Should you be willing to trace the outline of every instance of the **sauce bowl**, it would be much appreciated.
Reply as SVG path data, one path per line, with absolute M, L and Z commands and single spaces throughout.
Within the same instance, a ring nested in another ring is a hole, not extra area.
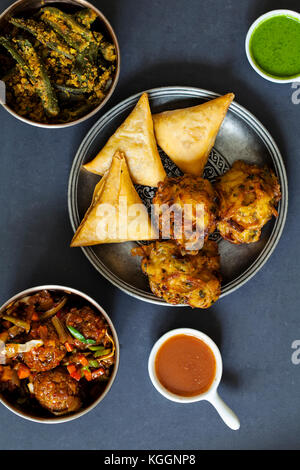
M 287 16 L 295 19 L 300 20 L 300 13 L 291 10 L 283 9 L 279 9 L 270 11 L 260 16 L 251 26 L 248 31 L 245 42 L 245 47 L 247 58 L 250 64 L 255 71 L 261 76 L 267 80 L 277 83 L 288 83 L 300 81 L 300 73 L 296 76 L 286 77 L 281 78 L 270 75 L 262 70 L 256 63 L 253 58 L 250 51 L 250 44 L 251 38 L 256 28 L 264 21 L 271 18 L 278 16 Z
M 220 352 L 217 346 L 209 336 L 197 330 L 189 328 L 180 328 L 178 329 L 173 329 L 162 336 L 154 345 L 149 356 L 148 367 L 149 376 L 156 390 L 166 398 L 174 402 L 186 404 L 205 400 L 211 403 L 227 426 L 234 430 L 238 430 L 240 427 L 240 421 L 236 415 L 224 402 L 219 395 L 217 391 L 222 375 L 223 366 Z M 155 362 L 156 356 L 161 346 L 169 339 L 178 335 L 188 335 L 201 340 L 210 348 L 214 355 L 216 363 L 216 369 L 214 378 L 208 390 L 201 394 L 194 396 L 182 396 L 172 393 L 162 385 L 157 376 L 155 368 Z

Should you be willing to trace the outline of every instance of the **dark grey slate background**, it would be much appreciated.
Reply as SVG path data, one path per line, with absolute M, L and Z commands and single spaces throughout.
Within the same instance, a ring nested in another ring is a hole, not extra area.
M 122 60 L 120 81 L 112 98 L 101 113 L 132 94 L 153 87 L 172 85 L 190 85 L 223 93 L 234 91 L 238 102 L 256 115 L 273 135 L 284 157 L 289 178 L 289 214 L 283 235 L 276 250 L 264 268 L 246 285 L 207 311 L 155 306 L 138 301 L 120 292 L 97 273 L 79 249 L 70 249 L 68 245 L 72 235 L 67 209 L 67 182 L 74 155 L 84 135 L 101 114 L 79 126 L 65 130 L 47 130 L 35 128 L 20 122 L 1 109 L 0 114 L 1 155 L 0 174 L 1 239 L 0 244 L 0 303 L 22 289 L 45 283 L 65 284 L 83 290 L 100 302 L 111 316 L 117 329 L 121 345 L 121 363 L 115 383 L 103 403 L 84 417 L 64 425 L 48 426 L 28 422 L 14 415 L 4 407 L 0 406 L 0 449 L 275 449 L 300 448 L 300 367 L 291 363 L 291 342 L 300 338 L 299 315 L 299 264 L 300 250 L 298 241 L 300 190 L 299 125 L 300 107 L 291 102 L 292 90 L 290 85 L 277 85 L 260 78 L 248 65 L 244 50 L 244 40 L 248 27 L 260 14 L 275 8 L 298 9 L 299 0 L 231 0 L 94 0 L 94 4 L 104 12 L 112 23 L 119 38 Z M 184 326 L 198 328 L 211 336 L 221 348 L 224 364 L 224 375 L 219 392 L 240 417 L 241 427 L 238 433 L 228 430 L 209 403 L 203 402 L 183 406 L 167 401 L 152 388 L 147 372 L 147 359 L 152 345 L 161 334 L 172 328 Z M 10 0 L 1 0 L 1 10 L 12 4 Z

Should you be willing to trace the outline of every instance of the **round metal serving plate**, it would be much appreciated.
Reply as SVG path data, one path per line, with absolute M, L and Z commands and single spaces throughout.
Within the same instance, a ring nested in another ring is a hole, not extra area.
M 261 123 L 249 111 L 233 101 L 220 130 L 205 170 L 204 176 L 213 181 L 216 176 L 224 173 L 235 160 L 240 159 L 260 165 L 267 165 L 274 169 L 281 186 L 282 198 L 278 208 L 279 216 L 269 221 L 263 229 L 259 242 L 247 245 L 233 245 L 214 234 L 214 238 L 218 241 L 221 260 L 221 269 L 223 280 L 221 297 L 229 294 L 244 284 L 257 273 L 271 255 L 280 238 L 286 219 L 288 200 L 286 172 L 280 152 L 273 139 Z M 93 158 L 132 110 L 142 93 L 138 93 L 122 102 L 106 113 L 92 128 L 84 139 L 75 157 L 70 175 L 68 197 L 69 213 L 73 231 L 77 228 L 91 202 L 93 190 L 100 177 L 84 170 L 81 166 Z M 167 305 L 164 300 L 157 298 L 150 290 L 147 278 L 142 272 L 140 265 L 140 258 L 131 256 L 131 249 L 136 245 L 135 241 L 117 244 L 108 244 L 82 248 L 83 252 L 96 269 L 113 284 L 128 294 L 145 301 L 160 305 Z M 162 87 L 147 91 L 153 113 L 196 105 L 219 96 L 219 94 L 207 90 L 189 87 Z M 146 205 L 153 194 L 153 189 L 138 186 L 137 189 Z M 160 150 L 164 165 L 168 174 L 175 174 L 179 171 Z

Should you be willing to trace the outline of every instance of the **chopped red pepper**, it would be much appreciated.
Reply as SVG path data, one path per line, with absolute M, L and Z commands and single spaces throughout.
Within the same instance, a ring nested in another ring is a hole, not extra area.
M 71 377 L 78 381 L 81 379 L 81 375 L 80 370 L 79 372 L 74 364 L 71 364 L 67 366 L 67 369 Z
M 35 311 L 32 315 L 31 320 L 34 321 L 39 321 L 39 316 Z
M 19 364 L 17 370 L 17 374 L 19 378 L 20 379 L 24 379 L 29 377 L 30 375 L 30 370 L 27 366 L 23 364 Z
M 73 345 L 72 346 L 69 342 L 65 342 L 65 346 L 68 352 L 72 352 L 74 348 Z
M 92 374 L 90 370 L 88 369 L 83 369 L 83 373 L 87 381 L 91 381 L 92 379 Z
M 89 362 L 83 354 L 81 354 L 77 356 L 77 358 L 81 365 L 82 364 L 84 366 L 88 366 L 89 364 Z

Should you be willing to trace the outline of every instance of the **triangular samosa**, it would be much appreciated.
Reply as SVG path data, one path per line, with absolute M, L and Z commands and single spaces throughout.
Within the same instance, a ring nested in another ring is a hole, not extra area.
M 210 152 L 215 142 L 216 137 L 222 123 L 229 107 L 234 97 L 234 93 L 230 93 L 196 106 L 159 113 L 153 116 L 154 127 L 157 143 L 183 172 L 195 175 L 201 175 L 206 164 Z
M 106 144 L 94 159 L 90 162 L 84 165 L 85 169 L 91 172 L 102 175 L 109 169 L 111 162 L 113 156 L 118 149 L 125 152 L 127 161 L 132 179 L 134 183 L 156 187 L 160 181 L 163 181 L 166 176 L 158 151 L 154 134 L 153 122 L 147 93 L 143 93 L 135 107 L 131 113 L 111 137 Z
M 150 240 L 156 237 L 146 207 L 142 202 L 132 183 L 128 169 L 125 156 L 123 152 L 117 151 L 112 159 L 111 166 L 109 170 L 95 187 L 92 202 L 75 234 L 71 243 L 71 247 L 80 246 L 86 246 L 107 243 L 114 243 L 127 241 Z

